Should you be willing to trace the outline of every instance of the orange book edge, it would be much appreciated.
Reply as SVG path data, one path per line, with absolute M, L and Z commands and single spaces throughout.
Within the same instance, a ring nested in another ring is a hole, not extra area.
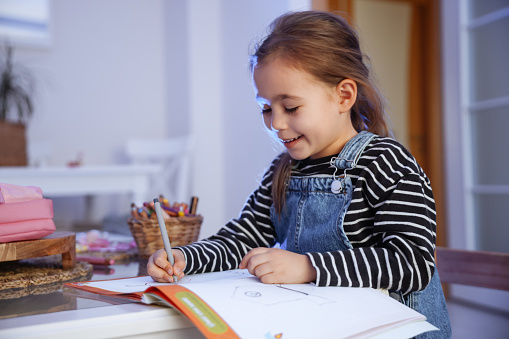
M 180 285 L 164 285 L 162 286 L 151 286 L 144 292 L 144 296 L 150 295 L 165 301 L 186 316 L 201 332 L 207 338 L 240 338 L 230 327 L 224 319 L 200 297 L 190 290 Z
M 69 283 L 64 283 L 64 285 L 81 290 L 93 293 L 110 296 L 133 300 L 146 303 L 152 303 L 174 308 L 190 320 L 206 338 L 212 339 L 223 338 L 240 338 L 222 317 L 216 312 L 200 297 L 190 290 L 180 285 L 170 285 L 154 286 L 148 287 L 145 291 L 137 292 L 125 293 L 107 290 L 95 287 L 89 286 L 84 282 L 73 282 Z M 151 297 L 159 302 L 150 302 L 145 300 Z M 111 280 L 122 280 L 123 278 Z

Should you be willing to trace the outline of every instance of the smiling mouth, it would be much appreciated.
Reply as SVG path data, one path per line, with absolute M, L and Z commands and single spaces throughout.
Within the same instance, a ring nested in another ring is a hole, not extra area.
M 286 139 L 280 139 L 282 142 L 286 144 L 299 139 L 303 136 L 302 135 L 295 138 L 289 139 L 284 140 Z

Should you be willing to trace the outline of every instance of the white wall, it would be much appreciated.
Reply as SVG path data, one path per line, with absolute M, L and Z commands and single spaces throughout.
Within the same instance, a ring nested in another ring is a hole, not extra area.
M 224 188 L 222 172 L 225 165 L 223 127 L 224 123 L 221 81 L 223 71 L 221 65 L 222 49 L 220 3 L 205 1 L 189 1 L 187 15 L 188 40 L 189 44 L 187 49 L 189 66 L 188 73 L 189 83 L 188 92 L 190 103 L 191 133 L 196 137 L 195 151 L 193 159 L 192 184 L 193 195 L 199 196 L 199 212 L 205 217 L 201 235 L 214 232 L 220 225 L 224 224 L 223 209 L 226 192 Z
M 213 2 L 194 0 L 188 2 L 189 84 L 191 129 L 196 141 L 196 150 L 194 159 L 193 192 L 201 198 L 199 208 L 205 219 L 202 228 L 202 236 L 213 234 L 221 226 L 230 219 L 238 215 L 247 197 L 257 186 L 264 170 L 276 154 L 272 143 L 264 132 L 259 107 L 255 102 L 248 65 L 249 46 L 263 35 L 268 24 L 279 15 L 289 10 L 304 9 L 309 8 L 309 1 L 244 1 L 226 0 Z
M 78 152 L 83 152 L 85 165 L 118 163 L 124 161 L 122 153 L 125 142 L 131 136 L 150 137 L 162 137 L 166 134 L 165 127 L 166 123 L 165 83 L 164 72 L 165 67 L 162 1 L 117 0 L 111 1 L 91 0 L 87 1 L 69 0 L 52 0 L 52 44 L 46 48 L 18 48 L 16 55 L 35 70 L 39 81 L 39 94 L 34 118 L 29 125 L 28 139 L 30 143 L 50 142 L 53 150 L 48 160 L 50 165 L 60 166 L 75 158 Z
M 187 31 L 188 14 L 188 7 L 186 1 L 169 1 L 163 0 L 163 15 L 164 26 L 163 30 L 165 47 L 164 52 L 164 60 L 166 70 L 164 76 L 165 86 L 164 93 L 166 108 L 166 118 L 167 122 L 165 127 L 167 136 L 180 135 L 187 135 L 190 130 L 190 110 L 189 78 L 188 76 L 189 70 L 188 51 L 189 39 Z

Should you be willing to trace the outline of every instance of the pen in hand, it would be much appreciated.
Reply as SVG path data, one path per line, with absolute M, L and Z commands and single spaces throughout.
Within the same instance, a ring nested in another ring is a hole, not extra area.
M 160 229 L 164 245 L 165 250 L 167 254 L 168 259 L 173 268 L 173 266 L 175 262 L 166 228 L 164 219 L 163 217 L 159 199 L 158 200 L 157 198 L 153 200 L 156 214 Z M 174 282 L 178 282 L 178 279 L 176 275 L 173 275 Z

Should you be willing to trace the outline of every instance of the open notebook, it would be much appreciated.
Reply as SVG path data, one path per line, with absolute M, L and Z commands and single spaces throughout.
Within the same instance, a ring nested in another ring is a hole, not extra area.
M 233 270 L 229 271 L 199 274 L 187 276 L 176 284 L 155 283 L 149 276 L 111 280 L 70 283 L 65 285 L 99 294 L 139 300 L 145 303 L 162 305 L 174 308 L 190 319 L 206 338 L 331 338 L 407 338 L 436 328 L 425 321 L 425 317 L 377 290 L 369 288 L 319 287 L 312 284 L 263 284 L 246 270 Z

